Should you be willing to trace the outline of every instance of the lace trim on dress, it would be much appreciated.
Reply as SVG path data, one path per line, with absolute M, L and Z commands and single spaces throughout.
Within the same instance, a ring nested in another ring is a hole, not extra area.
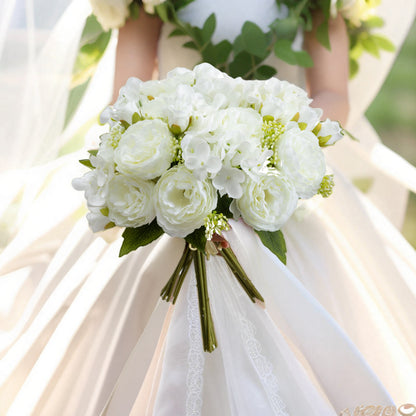
M 186 416 L 200 416 L 203 402 L 202 400 L 203 392 L 203 379 L 204 363 L 205 361 L 201 341 L 202 336 L 199 316 L 198 301 L 196 286 L 190 282 L 188 289 L 187 297 L 188 309 L 187 307 L 188 332 L 189 345 L 188 362 L 188 369 L 186 383 L 187 387 L 186 408 Z
M 272 364 L 262 353 L 262 348 L 260 342 L 255 338 L 256 329 L 253 323 L 241 315 L 240 319 L 242 336 L 248 354 L 253 363 L 257 373 L 259 376 L 270 402 L 275 415 L 280 416 L 289 416 L 286 406 L 280 395 L 280 390 L 278 380 L 274 373 Z

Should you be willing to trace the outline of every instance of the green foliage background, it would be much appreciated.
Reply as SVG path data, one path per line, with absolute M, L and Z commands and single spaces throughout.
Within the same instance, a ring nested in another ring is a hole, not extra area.
M 416 21 L 415 21 L 386 81 L 379 93 L 367 112 L 367 116 L 379 134 L 383 142 L 410 162 L 416 167 Z M 403 231 L 405 236 L 416 249 L 416 195 L 411 193 Z

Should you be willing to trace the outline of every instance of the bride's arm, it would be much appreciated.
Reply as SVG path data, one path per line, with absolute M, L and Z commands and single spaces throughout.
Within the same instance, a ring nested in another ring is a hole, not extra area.
M 349 41 L 345 23 L 340 13 L 335 19 L 330 19 L 329 24 L 329 35 L 331 47 L 331 51 L 329 51 L 316 40 L 315 31 L 324 18 L 319 14 L 314 15 L 314 26 L 313 31 L 305 34 L 304 46 L 311 56 L 314 62 L 314 66 L 306 70 L 306 75 L 307 87 L 310 95 L 314 100 L 311 106 L 322 108 L 324 111 L 323 118 L 330 118 L 338 121 L 345 126 L 347 120 L 349 109 L 348 93 L 349 63 L 348 55 L 349 49 Z
M 159 18 L 150 16 L 141 10 L 137 20 L 129 19 L 123 27 L 119 31 L 118 41 L 116 55 L 116 62 L 112 103 L 115 102 L 118 96 L 119 89 L 124 85 L 129 77 L 134 76 L 139 78 L 144 81 L 151 79 L 155 65 L 157 53 L 157 46 L 162 22 Z

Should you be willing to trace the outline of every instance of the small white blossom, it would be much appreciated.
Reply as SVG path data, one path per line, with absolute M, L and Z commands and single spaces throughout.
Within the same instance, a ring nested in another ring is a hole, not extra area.
M 210 145 L 205 140 L 200 137 L 191 135 L 187 135 L 181 140 L 182 155 L 185 166 L 195 174 L 198 178 L 202 180 L 206 178 L 208 174 L 214 175 L 222 168 L 221 159 L 211 153 Z
M 215 188 L 219 191 L 221 196 L 225 194 L 232 198 L 241 198 L 243 191 L 241 183 L 242 184 L 246 178 L 244 172 L 239 169 L 231 167 L 223 167 L 218 174 L 214 177 L 212 182 Z

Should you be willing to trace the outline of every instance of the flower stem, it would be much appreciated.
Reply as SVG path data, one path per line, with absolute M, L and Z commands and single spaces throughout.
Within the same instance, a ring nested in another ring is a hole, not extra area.
M 204 351 L 212 352 L 217 347 L 217 343 L 214 326 L 211 313 L 208 293 L 206 271 L 206 267 L 204 253 L 198 250 L 193 252 L 196 279 L 200 312 L 201 328 Z
M 222 256 L 228 265 L 240 284 L 252 301 L 253 303 L 256 299 L 264 303 L 264 299 L 255 287 L 245 272 L 231 248 L 232 247 L 224 248 L 220 251 Z
M 180 290 L 189 267 L 192 260 L 192 254 L 188 244 L 186 244 L 182 255 L 175 269 L 167 283 L 164 287 L 161 292 L 161 296 L 163 300 L 170 301 L 174 304 L 176 301 Z

